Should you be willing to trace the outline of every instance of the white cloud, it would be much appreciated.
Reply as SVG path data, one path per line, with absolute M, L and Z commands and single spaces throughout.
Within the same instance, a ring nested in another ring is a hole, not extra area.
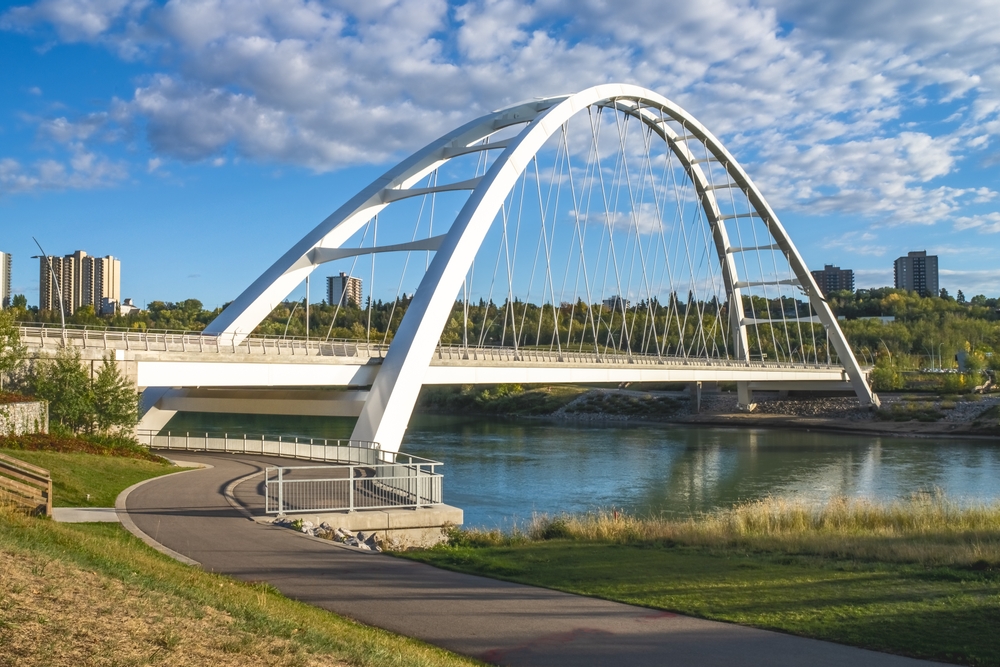
M 0 158 L 0 194 L 11 194 L 39 190 L 86 189 L 114 185 L 127 177 L 127 168 L 123 164 L 82 149 L 77 149 L 64 161 L 51 159 L 39 160 L 29 167 L 12 158 Z
M 985 214 L 959 217 L 955 220 L 955 229 L 961 231 L 961 230 L 974 229 L 981 233 L 1000 233 L 1000 212 L 993 212 Z
M 862 255 L 879 257 L 885 254 L 887 247 L 879 244 L 876 235 L 870 232 L 849 231 L 838 237 L 825 239 L 822 244 L 825 249 L 841 249 L 852 255 Z
M 138 83 L 133 95 L 112 105 L 113 119 L 142 129 L 156 154 L 184 160 L 211 160 L 222 154 L 326 170 L 352 164 L 385 162 L 416 148 L 471 116 L 524 98 L 571 91 L 613 79 L 655 88 L 685 106 L 726 142 L 775 204 L 818 213 L 856 213 L 890 223 L 930 223 L 956 216 L 976 192 L 933 183 L 957 170 L 967 151 L 983 151 L 1000 132 L 1000 68 L 994 59 L 1000 19 L 990 0 L 953 0 L 946 9 L 932 0 L 820 3 L 803 0 L 704 0 L 638 0 L 616 4 L 595 0 L 473 0 L 451 9 L 443 0 L 380 0 L 358 3 L 341 0 L 170 0 L 163 6 L 140 0 L 42 0 L 33 5 L 13 8 L 0 16 L 0 27 L 19 30 L 52 29 L 60 40 L 100 43 L 124 56 L 158 63 L 154 73 Z M 55 140 L 88 141 L 100 134 L 88 119 L 47 121 L 43 130 Z M 908 109 L 962 99 L 945 126 L 901 120 Z

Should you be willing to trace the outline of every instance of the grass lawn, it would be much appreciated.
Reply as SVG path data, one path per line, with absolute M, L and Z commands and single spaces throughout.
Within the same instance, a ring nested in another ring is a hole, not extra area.
M 0 510 L 0 630 L 0 666 L 39 667 L 74 667 L 78 665 L 210 665 L 228 667 L 247 665 L 277 666 L 348 665 L 401 667 L 477 665 L 481 663 L 287 599 L 267 584 L 249 584 L 180 564 L 146 546 L 116 524 L 59 524 Z
M 113 507 L 117 496 L 123 490 L 139 481 L 182 470 L 168 463 L 94 454 L 0 449 L 5 454 L 49 470 L 53 480 L 53 505 L 59 507 Z
M 970 665 L 1000 665 L 1000 562 L 997 558 L 999 509 L 968 513 L 943 504 L 916 502 L 881 512 L 866 506 L 834 508 L 809 525 L 792 509 L 774 503 L 732 510 L 729 515 L 688 522 L 646 521 L 614 516 L 545 519 L 531 531 L 512 536 L 480 531 L 455 531 L 452 545 L 399 554 L 404 557 L 450 569 L 707 618 L 766 628 L 894 653 Z

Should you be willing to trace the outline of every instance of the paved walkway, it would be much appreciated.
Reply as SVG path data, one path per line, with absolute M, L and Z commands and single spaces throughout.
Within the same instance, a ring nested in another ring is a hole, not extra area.
M 281 528 L 254 523 L 228 504 L 222 493 L 232 481 L 261 469 L 269 459 L 250 456 L 198 455 L 185 452 L 184 459 L 210 464 L 213 468 L 155 479 L 131 491 L 126 501 L 128 515 L 139 529 L 164 545 L 200 563 L 205 569 L 225 573 L 243 580 L 268 581 L 288 596 L 361 621 L 496 664 L 522 666 L 590 666 L 622 664 L 632 667 L 674 666 L 779 667 L 787 666 L 914 667 L 930 663 L 766 631 L 688 617 L 448 571 L 390 556 L 355 552 Z

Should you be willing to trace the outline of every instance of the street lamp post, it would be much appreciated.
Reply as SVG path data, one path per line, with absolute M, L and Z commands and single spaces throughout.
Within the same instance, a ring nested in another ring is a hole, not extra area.
M 55 282 L 56 286 L 61 318 L 61 334 L 63 347 L 66 347 L 66 329 L 64 308 L 62 291 L 60 282 L 54 271 L 51 259 L 45 252 L 35 237 L 32 237 L 42 254 L 41 256 L 33 256 L 32 258 L 44 259 L 49 266 L 50 274 Z

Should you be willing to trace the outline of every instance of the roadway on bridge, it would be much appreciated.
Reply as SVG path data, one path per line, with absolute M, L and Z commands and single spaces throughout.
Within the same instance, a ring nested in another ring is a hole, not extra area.
M 200 563 L 204 568 L 247 581 L 267 581 L 289 597 L 377 626 L 496 664 L 530 667 L 624 664 L 634 667 L 673 665 L 768 667 L 798 666 L 911 667 L 932 663 L 729 624 L 690 618 L 674 614 L 448 571 L 390 556 L 356 552 L 272 526 L 255 523 L 229 505 L 222 493 L 231 482 L 261 469 L 277 459 L 251 456 L 183 453 L 184 460 L 211 464 L 213 468 L 151 480 L 130 492 L 126 500 L 127 513 L 140 530 L 167 547 Z

